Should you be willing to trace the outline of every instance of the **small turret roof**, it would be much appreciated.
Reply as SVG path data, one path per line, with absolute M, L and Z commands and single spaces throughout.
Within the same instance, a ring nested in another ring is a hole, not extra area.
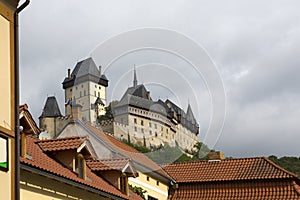
M 55 96 L 51 96 L 47 98 L 45 105 L 43 109 L 43 111 L 40 117 L 38 118 L 53 117 L 58 117 L 62 116 Z

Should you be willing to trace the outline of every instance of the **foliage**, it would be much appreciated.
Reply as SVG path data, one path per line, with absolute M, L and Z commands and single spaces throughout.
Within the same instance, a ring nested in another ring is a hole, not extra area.
M 300 156 L 299 158 L 295 157 L 289 157 L 285 156 L 280 158 L 275 157 L 277 156 L 272 155 L 268 157 L 268 158 L 278 165 L 287 170 L 298 175 L 300 178 Z
M 144 199 L 146 199 L 144 194 L 148 192 L 147 191 L 140 187 L 134 186 L 133 186 L 129 184 L 129 189 L 131 190 L 140 196 Z
M 144 146 L 139 146 L 131 143 L 125 140 L 122 140 L 122 142 L 128 145 L 129 146 L 130 146 L 135 149 L 142 153 L 147 153 L 151 151 L 151 150 Z
M 113 105 L 117 102 L 115 101 L 111 102 L 106 108 L 105 106 L 105 114 L 103 115 L 98 116 L 97 118 L 99 123 L 103 122 L 101 121 L 112 120 L 113 118 L 112 105 Z

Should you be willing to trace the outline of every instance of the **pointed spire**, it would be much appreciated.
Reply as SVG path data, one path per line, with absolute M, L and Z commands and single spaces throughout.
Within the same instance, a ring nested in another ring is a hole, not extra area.
M 137 79 L 136 72 L 135 63 L 134 65 L 134 74 L 133 87 L 135 88 L 137 85 Z
M 191 121 L 192 123 L 196 123 L 196 121 L 193 113 L 189 102 L 188 104 L 187 113 L 187 117 L 188 121 Z

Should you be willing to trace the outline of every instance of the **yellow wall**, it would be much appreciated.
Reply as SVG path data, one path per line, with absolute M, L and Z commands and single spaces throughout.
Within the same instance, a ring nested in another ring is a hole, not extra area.
M 133 186 L 141 187 L 148 192 L 144 194 L 147 200 L 148 195 L 159 199 L 160 200 L 166 200 L 168 196 L 168 186 L 160 182 L 159 183 L 157 186 L 157 180 L 154 179 L 148 176 L 149 178 L 149 180 L 147 180 L 147 175 L 140 172 L 139 173 L 139 177 L 135 178 L 129 178 L 129 184 Z
M 40 175 L 29 172 L 30 171 L 21 170 L 20 193 L 20 199 L 23 200 L 62 200 L 60 199 L 69 200 L 76 200 L 80 199 L 85 200 L 98 199 L 100 200 L 105 199 L 109 199 L 94 193 L 66 184 L 57 181 Z
M 6 172 L 0 170 L 0 199 L 7 200 L 14 199 L 14 160 L 14 121 L 14 87 L 13 83 L 14 71 L 14 32 L 13 15 L 13 11 L 3 4 L 3 0 L 0 0 L 0 92 L 1 96 L 0 101 L 0 135 L 8 138 L 8 171 Z M 1 151 L 6 151 L 6 149 L 1 149 Z
M 11 78 L 10 57 L 10 23 L 7 19 L 0 15 L 0 69 L 0 89 L 1 93 L 0 104 L 0 126 L 4 127 L 11 130 L 11 105 L 10 101 L 11 99 Z

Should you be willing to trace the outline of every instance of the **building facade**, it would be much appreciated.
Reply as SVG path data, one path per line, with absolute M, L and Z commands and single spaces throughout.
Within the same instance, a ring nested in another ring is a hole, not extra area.
M 17 50 L 15 47 L 17 44 L 16 38 L 17 34 L 16 28 L 17 8 L 19 0 L 0 0 L 0 91 L 1 95 L 0 102 L 0 181 L 0 199 L 4 199 L 8 200 L 17 198 L 18 188 L 15 180 L 18 176 L 17 175 L 18 170 L 15 165 L 16 153 L 15 149 L 17 130 L 17 120 L 16 116 L 18 113 L 16 106 L 18 103 L 18 81 L 18 67 L 16 62 Z
M 150 93 L 143 84 L 138 85 L 137 80 L 136 72 L 134 69 L 134 75 L 133 86 L 128 88 L 118 104 L 112 106 L 114 121 L 112 124 L 114 136 L 122 140 L 130 140 L 131 142 L 140 146 L 143 145 L 150 148 L 154 148 L 166 145 L 173 146 L 178 146 L 184 150 L 192 151 L 196 143 L 198 142 L 199 126 L 194 116 L 190 105 L 189 104 L 186 112 L 170 100 L 163 101 L 161 100 L 156 101 L 152 100 Z
M 66 103 L 65 116 L 72 115 L 71 110 L 72 112 L 71 106 L 74 104 L 78 104 L 82 106 L 82 116 L 84 121 L 88 121 L 92 123 L 95 123 L 98 116 L 105 114 L 106 98 L 106 90 L 108 86 L 108 80 L 105 75 L 101 71 L 101 66 L 97 67 L 95 63 L 92 58 L 88 58 L 79 62 L 78 62 L 72 72 L 68 68 L 68 75 L 64 80 L 62 84 L 65 91 L 65 101 Z

